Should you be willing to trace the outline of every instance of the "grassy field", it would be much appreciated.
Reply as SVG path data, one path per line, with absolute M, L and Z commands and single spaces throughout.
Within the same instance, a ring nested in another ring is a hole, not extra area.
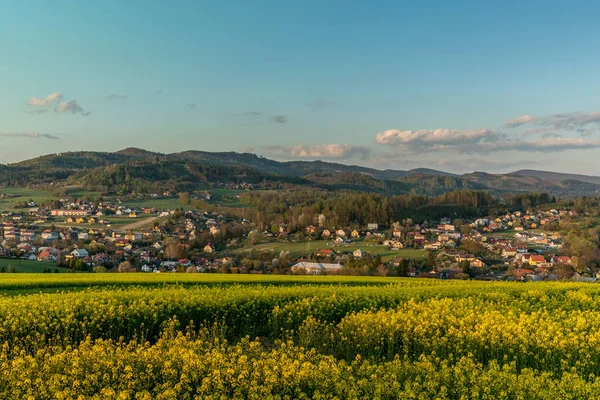
M 15 207 L 17 203 L 28 202 L 32 200 L 39 203 L 55 199 L 55 197 L 49 192 L 44 190 L 25 188 L 8 188 L 4 189 L 0 189 L 0 194 L 13 195 L 17 196 L 5 199 L 0 199 L 0 211 L 26 211 L 30 207 L 18 209 Z
M 247 206 L 241 202 L 237 196 L 247 192 L 246 190 L 232 189 L 212 189 L 208 191 L 212 197 L 208 204 L 215 204 L 221 206 L 226 207 L 241 208 Z
M 333 244 L 332 242 L 324 240 L 317 240 L 317 241 L 293 243 L 279 242 L 264 243 L 246 246 L 234 251 L 240 253 L 256 250 L 260 251 L 269 250 L 273 250 L 277 253 L 284 251 L 290 251 L 291 257 L 305 257 L 321 249 L 331 248 L 338 252 L 352 252 L 359 249 L 374 255 L 380 255 L 385 263 L 395 257 L 416 258 L 423 258 L 426 254 L 425 250 L 411 248 L 396 250 L 390 250 L 385 246 L 381 246 L 362 240 L 339 246 Z
M 26 260 L 12 259 L 0 259 L 0 269 L 4 267 L 6 271 L 11 266 L 15 267 L 15 272 L 20 273 L 42 273 L 45 268 L 50 268 L 54 273 L 54 269 L 57 268 L 55 263 L 49 263 L 33 261 Z M 66 270 L 63 268 L 59 268 L 59 271 L 63 272 Z M 22 278 L 18 278 L 19 280 Z
M 131 200 L 124 200 L 121 204 L 128 207 L 149 208 L 154 208 L 162 210 L 172 210 L 183 207 L 178 197 L 170 197 L 166 198 L 147 199 Z
M 565 282 L 518 283 L 372 277 L 228 275 L 212 274 L 0 274 L 0 319 L 0 340 L 4 346 L 0 359 L 0 399 L 44 398 L 171 399 L 271 399 L 496 399 L 597 399 L 600 392 L 600 285 Z
M 69 186 L 65 187 L 67 193 L 75 199 L 83 199 L 85 198 L 89 200 L 94 200 L 100 198 L 102 193 L 98 192 L 89 191 L 85 190 L 80 186 L 72 185 L 74 186 Z
M 124 227 L 130 224 L 141 221 L 146 220 L 148 217 L 131 218 L 127 217 L 114 216 L 110 216 L 100 217 L 93 217 L 99 219 L 105 219 L 111 221 L 111 225 L 95 224 L 90 224 L 86 222 L 80 224 L 76 223 L 67 223 L 65 218 L 56 220 L 51 223 L 57 227 L 69 227 L 76 228 L 84 230 L 93 228 L 94 229 L 106 229 L 108 228 L 116 230 L 120 230 Z

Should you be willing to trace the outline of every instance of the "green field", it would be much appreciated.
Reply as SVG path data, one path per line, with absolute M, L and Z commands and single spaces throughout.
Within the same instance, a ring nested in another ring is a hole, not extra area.
M 333 245 L 330 241 L 322 240 L 294 243 L 282 242 L 278 242 L 262 243 L 254 245 L 248 245 L 234 251 L 237 253 L 241 253 L 255 250 L 260 251 L 273 250 L 277 253 L 284 251 L 290 251 L 290 255 L 295 258 L 308 256 L 313 253 L 321 249 L 331 248 L 338 252 L 352 252 L 358 249 L 362 250 L 376 256 L 380 254 L 382 261 L 387 262 L 397 256 L 407 258 L 423 258 L 427 254 L 424 250 L 411 248 L 396 250 L 390 250 L 385 246 L 378 246 L 374 243 L 366 242 L 362 240 L 339 246 Z
M 155 208 L 161 210 L 172 210 L 183 207 L 178 197 L 170 197 L 166 198 L 147 199 L 131 200 L 123 200 L 122 205 L 129 207 L 146 208 Z
M 149 216 L 142 215 L 141 217 L 135 218 L 117 216 L 109 215 L 111 216 L 95 217 L 93 218 L 100 219 L 105 219 L 111 221 L 111 225 L 95 224 L 91 224 L 87 223 L 87 221 L 90 217 L 85 218 L 86 222 L 80 224 L 76 223 L 66 223 L 66 217 L 60 217 L 56 220 L 51 223 L 57 227 L 68 227 L 77 228 L 82 230 L 91 229 L 105 229 L 109 228 L 112 229 L 119 230 L 125 226 L 134 223 L 144 220 Z M 50 224 L 46 225 L 49 226 Z
M 212 189 L 208 191 L 211 194 L 212 198 L 209 202 L 209 204 L 214 204 L 220 206 L 237 208 L 246 207 L 246 205 L 241 202 L 237 196 L 247 192 L 246 190 L 232 189 Z
M 20 273 L 42 273 L 45 268 L 50 268 L 53 272 L 56 267 L 56 263 L 49 263 L 33 261 L 26 260 L 12 259 L 0 259 L 0 269 L 4 267 L 6 271 L 11 266 L 15 267 L 15 272 Z M 64 272 L 66 270 L 63 268 L 59 268 L 59 270 Z
M 25 188 L 7 188 L 5 189 L 0 189 L 0 194 L 13 195 L 17 195 L 17 197 L 4 199 L 0 199 L 0 211 L 27 211 L 29 207 L 18 209 L 15 207 L 16 203 L 29 202 L 29 200 L 33 200 L 37 203 L 45 202 L 56 198 L 49 192 L 44 190 Z
M 98 192 L 88 191 L 79 186 L 73 185 L 74 186 L 69 186 L 65 187 L 67 193 L 75 199 L 83 199 L 85 198 L 89 200 L 93 200 L 97 199 L 102 196 L 100 192 Z
M 0 274 L 0 328 L 0 340 L 4 346 L 0 358 L 0 398 L 123 399 L 441 399 L 597 399 L 600 392 L 600 285 L 565 282 L 518 283 L 372 277 L 228 275 L 212 274 Z

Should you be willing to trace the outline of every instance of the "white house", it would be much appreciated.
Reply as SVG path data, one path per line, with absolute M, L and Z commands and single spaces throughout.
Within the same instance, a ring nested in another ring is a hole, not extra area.
M 83 258 L 89 256 L 89 254 L 87 250 L 83 249 L 75 249 L 70 253 L 73 257 L 78 258 Z
M 365 254 L 366 253 L 361 250 L 362 249 L 358 249 L 353 252 L 353 256 L 357 258 L 362 258 Z

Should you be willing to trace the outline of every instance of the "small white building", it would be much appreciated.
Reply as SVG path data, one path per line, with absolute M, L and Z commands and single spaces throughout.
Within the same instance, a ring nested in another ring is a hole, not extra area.
M 84 258 L 88 256 L 89 256 L 89 254 L 87 250 L 83 249 L 75 249 L 70 253 L 73 257 L 78 258 Z

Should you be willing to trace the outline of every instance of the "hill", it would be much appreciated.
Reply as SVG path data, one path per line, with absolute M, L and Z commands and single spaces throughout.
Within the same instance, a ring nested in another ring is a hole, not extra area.
M 593 176 L 577 174 L 571 174 L 554 172 L 546 171 L 532 170 L 524 169 L 508 174 L 510 176 L 516 176 L 535 177 L 543 179 L 558 181 L 572 180 L 577 181 L 590 183 L 595 184 L 600 184 L 600 176 Z
M 435 195 L 462 189 L 487 191 L 497 195 L 515 193 L 546 192 L 560 197 L 595 196 L 600 195 L 600 177 L 533 170 L 521 170 L 508 174 L 493 174 L 478 172 L 461 175 L 425 168 L 416 168 L 408 170 L 380 170 L 367 167 L 320 161 L 292 161 L 282 162 L 249 153 L 225 152 L 210 152 L 193 150 L 168 154 L 153 152 L 137 148 L 127 148 L 113 153 L 85 151 L 51 154 L 7 165 L 0 165 L 0 187 L 16 187 L 42 185 L 80 185 L 88 189 L 103 192 L 117 192 L 159 190 L 195 190 L 217 185 L 232 183 L 243 183 L 275 185 L 298 185 L 331 190 L 354 190 L 392 195 L 405 193 Z

